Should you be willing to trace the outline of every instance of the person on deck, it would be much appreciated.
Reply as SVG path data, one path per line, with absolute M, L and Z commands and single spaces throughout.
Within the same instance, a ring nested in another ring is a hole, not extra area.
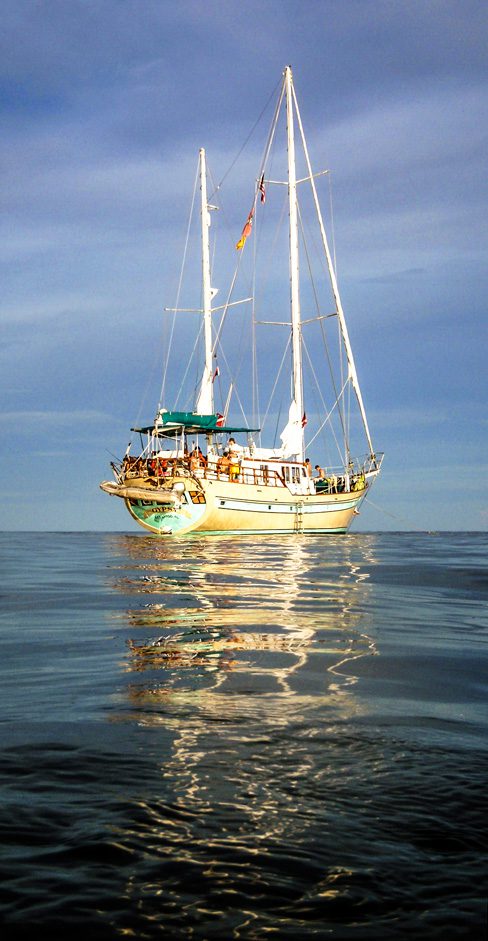
M 193 472 L 197 470 L 206 466 L 206 460 L 199 446 L 195 446 L 192 451 L 190 455 L 190 470 Z
M 227 449 L 217 461 L 217 475 L 224 474 L 228 474 L 231 461 Z
M 228 471 L 230 480 L 238 480 L 240 473 L 240 463 L 242 448 L 240 445 L 236 444 L 235 439 L 231 437 L 228 442 L 227 450 L 229 462 Z
M 235 439 L 232 437 L 228 439 L 227 449 L 231 458 L 238 458 L 242 450 L 242 447 L 236 443 Z

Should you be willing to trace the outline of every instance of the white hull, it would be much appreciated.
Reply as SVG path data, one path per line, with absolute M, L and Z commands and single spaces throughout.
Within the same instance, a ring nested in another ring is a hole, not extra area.
M 369 486 L 360 491 L 340 493 L 294 494 L 285 488 L 273 486 L 258 486 L 235 482 L 182 477 L 174 480 L 158 494 L 142 486 L 131 487 L 132 495 L 126 495 L 124 487 L 116 494 L 122 497 L 131 516 L 145 529 L 158 535 L 184 535 L 189 533 L 210 534 L 227 533 L 232 534 L 301 533 L 316 534 L 347 533 Z M 176 499 L 172 488 L 175 483 L 183 483 L 186 489 Z

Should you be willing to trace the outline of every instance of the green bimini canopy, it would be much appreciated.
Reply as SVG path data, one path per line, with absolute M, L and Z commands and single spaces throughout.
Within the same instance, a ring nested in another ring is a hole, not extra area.
M 202 415 L 190 412 L 171 411 L 161 410 L 158 415 L 153 425 L 133 428 L 130 430 L 143 433 L 150 433 L 155 430 L 164 435 L 173 435 L 179 433 L 183 429 L 187 432 L 194 434 L 199 433 L 218 433 L 257 432 L 261 429 L 230 426 L 224 424 L 223 416 L 219 414 Z

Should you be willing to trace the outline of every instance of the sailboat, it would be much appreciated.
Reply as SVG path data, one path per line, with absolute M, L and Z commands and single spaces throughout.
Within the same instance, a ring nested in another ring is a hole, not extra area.
M 290 67 L 285 67 L 268 138 L 255 184 L 252 206 L 239 239 L 232 250 L 238 252 L 239 263 L 256 228 L 256 221 L 272 188 L 283 186 L 288 223 L 287 246 L 288 261 L 283 273 L 290 290 L 288 319 L 257 320 L 255 296 L 244 299 L 252 303 L 252 334 L 255 338 L 258 325 L 286 328 L 287 340 L 278 373 L 282 373 L 285 360 L 289 361 L 288 418 L 277 445 L 263 446 L 263 422 L 254 415 L 251 421 L 228 421 L 234 385 L 232 381 L 222 413 L 215 408 L 214 382 L 220 367 L 215 363 L 221 346 L 222 306 L 213 306 L 213 297 L 209 230 L 211 206 L 208 195 L 206 150 L 199 151 L 201 275 L 202 306 L 200 312 L 204 359 L 192 409 L 181 410 L 172 403 L 160 402 L 153 422 L 132 429 L 140 438 L 136 453 L 130 444 L 122 460 L 112 463 L 113 479 L 99 484 L 104 492 L 122 499 L 131 517 L 147 531 L 161 537 L 191 534 L 260 534 L 273 533 L 346 534 L 380 471 L 383 454 L 374 450 L 319 199 L 316 181 L 325 171 L 313 174 Z M 332 311 L 317 300 L 315 287 L 305 295 L 307 305 L 316 300 L 314 316 L 303 317 L 303 286 L 300 271 L 301 254 L 305 256 L 307 270 L 312 269 L 309 250 L 304 246 L 305 227 L 299 194 L 305 186 L 315 219 Z M 334 356 L 329 345 L 322 361 L 313 363 L 317 344 L 304 339 L 312 325 L 322 336 L 332 320 L 336 326 L 340 375 L 332 382 L 333 397 L 326 400 L 320 389 L 320 379 Z M 280 121 L 286 126 L 286 180 L 274 180 L 271 175 L 271 155 Z M 352 454 L 350 407 L 355 403 L 365 454 L 359 457 Z M 325 436 L 324 451 L 332 441 L 337 447 L 337 456 L 313 465 L 308 453 L 317 453 L 319 433 Z M 304 358 L 319 388 L 309 403 L 304 378 Z M 296 135 L 299 140 L 304 177 L 297 174 Z M 276 345 L 268 345 L 265 354 L 266 373 Z M 257 341 L 252 356 L 252 372 L 256 371 Z M 220 330 L 215 330 L 216 310 L 221 312 Z M 230 292 L 223 315 L 232 304 Z

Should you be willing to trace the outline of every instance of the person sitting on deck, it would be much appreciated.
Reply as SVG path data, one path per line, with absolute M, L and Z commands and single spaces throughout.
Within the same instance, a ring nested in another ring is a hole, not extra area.
M 156 474 L 159 478 L 160 477 L 166 476 L 168 465 L 168 460 L 159 458 L 157 461 Z
M 315 465 L 315 469 L 317 478 L 321 480 L 325 479 L 326 474 L 325 469 L 319 466 L 320 465 Z
M 192 451 L 190 455 L 190 470 L 194 472 L 206 466 L 206 460 L 199 446 L 195 446 Z
M 221 457 L 217 460 L 217 475 L 220 476 L 220 474 L 229 474 L 229 470 L 231 462 L 229 453 L 226 449 Z

